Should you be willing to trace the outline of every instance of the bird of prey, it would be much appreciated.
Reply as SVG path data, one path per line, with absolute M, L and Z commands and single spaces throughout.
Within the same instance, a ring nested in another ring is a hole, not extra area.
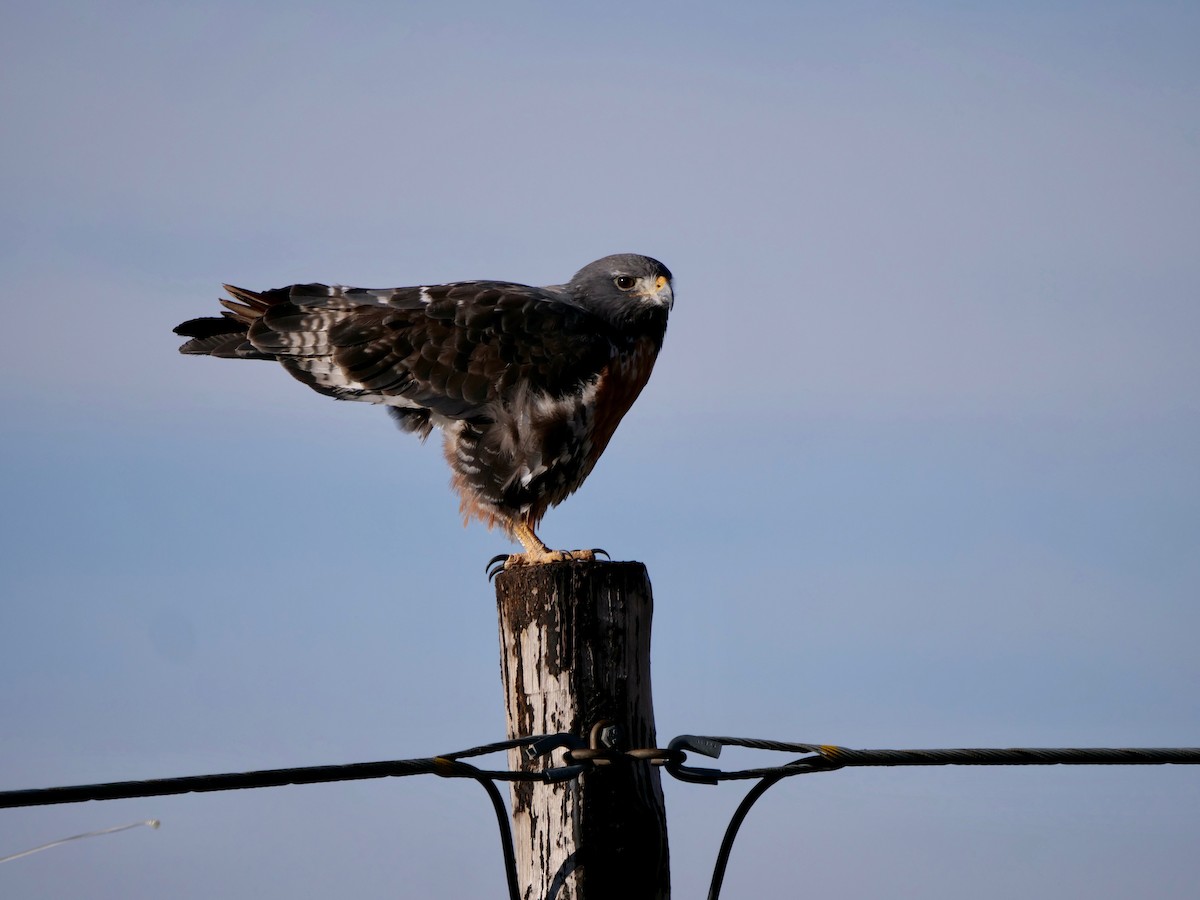
M 302 283 L 259 293 L 227 285 L 221 317 L 191 319 L 174 330 L 188 339 L 179 352 L 225 358 L 274 360 L 311 389 L 334 398 L 384 404 L 402 429 L 425 439 L 436 426 L 444 433 L 444 452 L 465 521 L 477 517 L 490 527 L 498 525 L 526 550 L 506 558 L 505 567 L 591 557 L 595 551 L 551 551 L 534 532 L 546 511 L 577 490 L 592 470 L 619 423 L 646 384 L 662 344 L 673 299 L 672 274 L 660 261 L 641 255 L 618 254 L 587 264 L 566 284 L 541 287 L 498 281 L 473 281 L 378 290 Z

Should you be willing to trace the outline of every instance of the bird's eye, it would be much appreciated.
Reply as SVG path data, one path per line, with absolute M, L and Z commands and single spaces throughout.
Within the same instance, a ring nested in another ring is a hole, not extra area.
M 627 291 L 632 289 L 636 283 L 636 279 L 632 276 L 626 275 L 619 275 L 614 280 L 615 285 L 622 291 Z

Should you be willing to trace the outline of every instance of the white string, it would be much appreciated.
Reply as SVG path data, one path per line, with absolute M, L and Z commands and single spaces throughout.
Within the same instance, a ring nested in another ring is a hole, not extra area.
M 152 819 L 119 826 L 117 826 L 67 837 L 5 857 L 0 857 L 0 863 L 7 862 L 63 844 L 71 841 L 118 832 L 142 826 L 146 826 L 156 829 L 160 827 L 160 821 L 156 819 Z

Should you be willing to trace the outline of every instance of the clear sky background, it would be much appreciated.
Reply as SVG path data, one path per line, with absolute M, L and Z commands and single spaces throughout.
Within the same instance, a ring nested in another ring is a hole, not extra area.
M 677 302 L 657 372 L 584 489 L 544 522 L 547 541 L 646 562 L 655 588 L 653 675 L 659 735 L 724 734 L 868 746 L 1200 746 L 1200 10 L 1195 3 L 338 3 L 10 3 L 0 16 L 0 256 L 5 286 L 0 334 L 0 789 L 425 756 L 504 737 L 494 601 L 482 567 L 510 544 L 476 525 L 463 530 L 439 450 L 400 434 L 379 409 L 320 398 L 271 365 L 178 357 L 173 325 L 214 310 L 221 281 L 261 288 L 312 280 L 379 287 L 483 277 L 552 284 L 604 254 L 633 250 L 662 258 L 676 273 Z M 858 770 L 788 780 L 761 800 L 738 838 L 723 897 L 1193 897 L 1200 894 L 1200 768 Z M 411 779 L 0 811 L 0 855 L 80 832 L 157 816 L 164 826 L 76 843 L 0 866 L 4 898 L 499 897 L 504 892 L 500 851 L 486 798 L 474 783 Z M 724 825 L 746 786 L 665 784 L 676 897 L 702 897 Z

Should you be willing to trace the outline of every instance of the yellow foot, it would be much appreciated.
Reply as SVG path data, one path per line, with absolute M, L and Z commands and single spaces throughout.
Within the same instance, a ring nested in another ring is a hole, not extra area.
M 587 561 L 594 561 L 599 553 L 607 557 L 607 552 L 601 549 L 580 550 L 568 551 L 543 548 L 516 554 L 502 554 L 492 558 L 486 567 L 489 581 L 501 570 L 574 560 Z

